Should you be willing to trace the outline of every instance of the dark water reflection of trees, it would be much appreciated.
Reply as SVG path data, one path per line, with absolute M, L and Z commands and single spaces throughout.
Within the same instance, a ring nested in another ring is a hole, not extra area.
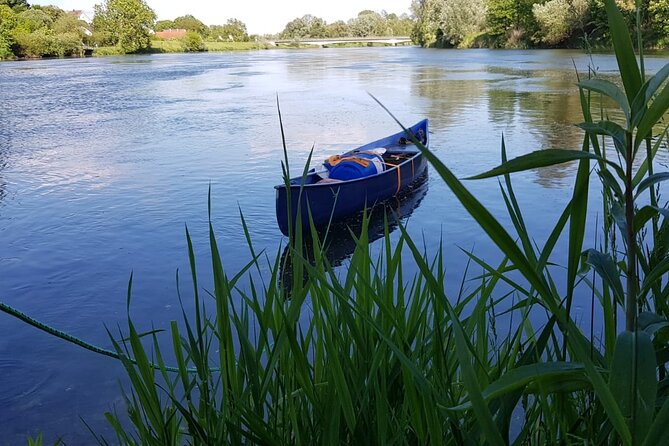
M 492 66 L 475 70 L 450 71 L 442 67 L 422 67 L 415 71 L 412 84 L 415 94 L 429 99 L 428 115 L 436 118 L 432 124 L 436 128 L 444 128 L 464 123 L 472 119 L 471 112 L 482 113 L 491 125 L 511 125 L 517 130 L 527 131 L 539 141 L 538 146 L 523 148 L 527 152 L 545 148 L 566 149 L 580 149 L 583 139 L 583 132 L 575 125 L 582 121 L 581 105 L 576 83 L 576 75 L 568 70 L 560 71 L 528 70 Z M 535 170 L 536 182 L 545 187 L 554 187 L 563 183 L 563 179 L 569 176 L 574 168 L 573 162 Z

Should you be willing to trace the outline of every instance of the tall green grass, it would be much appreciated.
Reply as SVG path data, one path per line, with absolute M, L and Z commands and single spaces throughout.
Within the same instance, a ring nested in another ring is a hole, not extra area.
M 503 225 L 432 152 L 415 142 L 460 203 L 506 256 L 496 265 L 465 251 L 469 271 L 455 295 L 446 295 L 443 249 L 427 252 L 399 224 L 399 239 L 392 243 L 388 221 L 378 254 L 371 256 L 366 217 L 356 239 L 356 248 L 345 270 L 334 269 L 326 256 L 327 237 L 313 228 L 289 227 L 288 260 L 278 252 L 273 258 L 256 251 L 242 215 L 242 221 L 251 261 L 232 278 L 224 271 L 213 225 L 208 224 L 213 282 L 204 288 L 199 282 L 192 240 L 187 230 L 194 312 L 171 324 L 167 340 L 154 331 L 142 332 L 129 317 L 127 332 L 109 338 L 130 379 L 125 414 L 106 413 L 118 443 L 131 445 L 288 444 L 597 444 L 655 445 L 668 443 L 669 284 L 669 211 L 660 205 L 658 184 L 669 178 L 669 172 L 655 172 L 654 156 L 666 142 L 662 119 L 669 107 L 668 66 L 647 78 L 614 0 L 605 1 L 623 86 L 591 76 L 578 82 L 584 118 L 581 150 L 542 150 L 509 160 L 502 140 L 501 165 L 472 179 L 497 177 L 511 225 Z M 512 173 L 572 161 L 577 169 L 572 195 L 544 244 L 538 245 L 529 232 L 513 188 Z M 585 239 L 591 176 L 596 173 L 602 184 L 602 241 L 590 247 Z M 583 332 L 571 312 L 585 291 L 592 296 L 593 314 L 602 314 L 602 334 Z M 625 122 L 612 122 L 598 104 L 604 96 L 621 110 Z M 567 264 L 559 267 L 552 262 L 556 251 L 568 252 Z M 417 266 L 418 274 L 406 276 L 407 260 Z M 291 271 L 288 289 L 280 279 L 288 267 Z M 287 153 L 283 165 L 286 183 L 290 172 Z M 100 445 L 112 440 L 93 433 Z M 269 278 L 261 275 L 265 262 L 269 264 Z M 618 311 L 624 311 L 624 322 L 616 320 Z M 512 323 L 500 326 L 502 314 Z

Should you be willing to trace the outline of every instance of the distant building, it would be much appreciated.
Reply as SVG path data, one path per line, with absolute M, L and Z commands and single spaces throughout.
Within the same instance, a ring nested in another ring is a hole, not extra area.
M 92 15 L 90 12 L 81 10 L 72 10 L 67 12 L 67 14 L 72 16 L 89 24 L 92 23 Z
M 166 39 L 164 40 L 179 39 L 185 37 L 187 30 L 183 29 L 167 29 L 167 30 L 156 32 L 155 35 L 157 38 Z
M 72 10 L 67 12 L 67 14 L 78 19 L 79 20 L 85 22 L 87 26 L 83 26 L 79 29 L 87 36 L 92 36 L 92 32 L 88 27 L 92 22 L 92 20 L 87 12 L 80 10 Z

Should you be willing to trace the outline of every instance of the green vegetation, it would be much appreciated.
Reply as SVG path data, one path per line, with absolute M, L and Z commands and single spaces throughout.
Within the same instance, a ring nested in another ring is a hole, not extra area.
M 610 48 L 611 44 L 603 0 L 415 0 L 411 6 L 417 22 L 412 34 L 416 42 L 425 46 L 452 47 L 485 47 L 508 48 L 548 47 L 582 47 L 590 45 Z M 616 3 L 621 9 L 626 23 L 630 26 L 636 22 L 637 9 L 641 19 L 639 29 L 647 46 L 654 48 L 665 48 L 669 43 L 669 4 L 664 0 L 637 1 L 621 0 Z
M 188 31 L 185 36 L 181 41 L 182 47 L 183 52 L 200 52 L 205 50 L 204 42 L 202 36 L 198 33 L 194 31 Z
M 379 13 L 370 10 L 360 11 L 356 18 L 351 19 L 347 22 L 339 21 L 328 24 L 321 18 L 310 15 L 305 15 L 288 23 L 280 34 L 281 39 L 352 37 L 391 36 L 409 36 L 415 22 L 405 14 L 399 17 L 395 14 L 389 14 L 384 11 Z
M 152 9 L 148 7 L 144 0 L 105 0 L 105 2 L 95 6 L 95 13 L 93 24 L 97 38 L 98 44 L 117 46 L 124 53 L 131 53 L 150 48 L 150 32 L 156 17 Z
M 10 59 L 16 57 L 23 57 L 27 58 L 49 56 L 53 57 L 74 56 L 83 56 L 83 44 L 89 37 L 88 25 L 77 17 L 51 6 L 42 7 L 36 6 L 29 8 L 26 2 L 0 2 L 0 59 Z

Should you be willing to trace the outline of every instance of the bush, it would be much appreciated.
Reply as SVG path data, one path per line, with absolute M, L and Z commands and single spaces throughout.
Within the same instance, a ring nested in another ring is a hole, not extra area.
M 71 56 L 81 56 L 83 51 L 82 41 L 78 33 L 74 32 L 66 32 L 68 33 L 56 34 L 55 37 L 55 44 L 58 57 Z
M 82 51 L 82 43 L 78 34 L 74 33 L 53 34 L 50 30 L 41 29 L 29 34 L 20 34 L 15 37 L 19 48 L 19 55 L 26 57 L 59 57 L 81 55 Z
M 194 31 L 188 31 L 185 37 L 181 39 L 182 48 L 184 52 L 200 52 L 205 50 L 205 48 L 202 36 L 198 33 Z
M 561 42 L 570 36 L 575 29 L 582 25 L 588 10 L 588 5 L 587 0 L 551 0 L 543 4 L 533 4 L 533 14 L 539 25 L 542 34 L 541 41 L 553 45 Z
M 114 37 L 111 32 L 105 31 L 95 31 L 91 37 L 91 43 L 93 46 L 100 47 L 111 46 L 115 45 Z
M 0 60 L 14 58 L 14 54 L 11 48 L 13 42 L 9 36 L 6 36 L 0 33 Z

